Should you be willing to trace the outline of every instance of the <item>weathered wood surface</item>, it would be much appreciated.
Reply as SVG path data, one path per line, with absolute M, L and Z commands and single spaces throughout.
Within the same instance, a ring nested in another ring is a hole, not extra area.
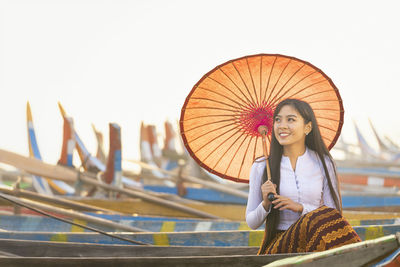
M 400 266 L 400 248 L 398 248 L 398 249 L 380 261 L 375 264 L 374 267 L 382 267 L 386 266 L 387 267 L 391 267 Z
M 393 235 L 358 243 L 346 245 L 338 248 L 303 256 L 291 257 L 274 262 L 266 266 L 272 267 L 289 266 L 306 266 L 310 267 L 329 266 L 362 266 L 374 263 L 381 258 L 399 248 L 399 241 L 398 236 L 394 235 Z
M 63 266 L 108 266 L 129 267 L 133 266 L 154 267 L 154 266 L 161 267 L 219 267 L 223 266 L 232 267 L 255 266 L 261 266 L 289 256 L 286 254 L 279 254 L 277 255 L 266 255 L 262 256 L 250 255 L 214 256 L 168 257 L 119 257 L 115 258 L 111 257 L 94 257 L 90 258 L 74 257 L 23 257 L 17 258 L 13 257 L 5 258 L 7 257 L 0 258 L 0 265 L 5 266 L 28 266 L 32 267 Z
M 79 179 L 83 182 L 89 184 L 111 191 L 132 197 L 142 199 L 149 202 L 155 203 L 161 206 L 166 206 L 170 208 L 182 211 L 186 213 L 206 218 L 219 218 L 218 216 L 212 215 L 168 200 L 159 198 L 145 192 L 119 188 L 115 186 L 106 184 L 97 180 L 93 175 L 86 173 L 79 173 L 72 169 L 60 166 L 47 164 L 37 159 L 33 158 L 25 157 L 15 153 L 0 149 L 0 162 L 11 165 L 19 169 L 21 169 L 33 174 L 42 176 L 50 179 L 54 179 L 69 182 L 75 182 Z
M 234 255 L 256 255 L 259 247 L 196 247 L 174 246 L 152 246 L 130 245 L 115 245 L 93 244 L 58 242 L 34 241 L 24 240 L 0 239 L 0 251 L 18 256 L 29 257 L 116 257 L 149 257 L 194 256 L 211 256 Z

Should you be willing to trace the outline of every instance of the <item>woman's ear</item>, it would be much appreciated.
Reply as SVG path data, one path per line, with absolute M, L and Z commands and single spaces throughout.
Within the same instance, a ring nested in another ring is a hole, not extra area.
M 308 135 L 312 130 L 312 125 L 311 121 L 309 122 L 305 125 L 305 134 Z

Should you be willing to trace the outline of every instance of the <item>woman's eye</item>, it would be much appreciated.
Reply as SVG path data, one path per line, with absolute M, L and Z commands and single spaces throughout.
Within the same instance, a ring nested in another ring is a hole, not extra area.
M 281 120 L 279 118 L 275 118 L 275 122 L 279 122 Z
M 295 121 L 294 118 L 288 118 L 288 121 L 292 121 L 291 122 Z

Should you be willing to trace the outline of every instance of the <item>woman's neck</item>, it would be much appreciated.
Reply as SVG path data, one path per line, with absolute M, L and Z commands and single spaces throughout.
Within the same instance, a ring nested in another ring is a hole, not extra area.
M 288 157 L 291 163 L 291 165 L 294 172 L 296 169 L 296 165 L 298 157 L 304 154 L 306 150 L 306 146 L 304 145 L 302 146 L 284 146 L 283 149 L 283 156 Z
M 284 146 L 283 149 L 283 155 L 290 158 L 296 158 L 304 154 L 306 150 L 306 148 L 305 144 L 301 146 Z

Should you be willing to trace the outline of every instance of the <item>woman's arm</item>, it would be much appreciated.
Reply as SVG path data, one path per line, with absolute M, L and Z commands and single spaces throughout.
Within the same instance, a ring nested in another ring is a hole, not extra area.
M 265 219 L 269 212 L 264 208 L 262 195 L 261 188 L 263 171 L 266 165 L 261 162 L 254 162 L 251 169 L 249 183 L 249 192 L 247 205 L 246 212 L 246 221 L 249 227 L 253 229 L 259 228 L 263 223 Z

